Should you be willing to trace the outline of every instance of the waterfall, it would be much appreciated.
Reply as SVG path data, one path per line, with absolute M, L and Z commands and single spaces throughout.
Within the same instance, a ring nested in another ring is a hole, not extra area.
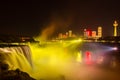
M 10 46 L 0 47 L 0 61 L 2 61 L 8 64 L 9 65 L 9 69 L 12 70 L 19 68 L 21 70 L 29 73 L 32 69 L 33 63 L 32 65 L 31 52 L 29 46 L 25 45 L 19 45 L 15 46 Z

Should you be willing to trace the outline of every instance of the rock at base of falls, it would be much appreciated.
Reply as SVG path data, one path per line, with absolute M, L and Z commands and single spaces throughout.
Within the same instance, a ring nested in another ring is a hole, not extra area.
M 0 62 L 0 79 L 3 80 L 36 80 L 34 78 L 30 77 L 28 73 L 18 70 L 20 69 L 13 70 L 9 70 L 8 71 L 9 67 L 7 64 Z

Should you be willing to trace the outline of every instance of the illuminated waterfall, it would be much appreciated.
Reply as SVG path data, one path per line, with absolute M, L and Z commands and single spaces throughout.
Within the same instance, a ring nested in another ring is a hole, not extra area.
M 18 46 L 1 47 L 0 50 L 0 60 L 8 64 L 9 65 L 9 69 L 12 70 L 19 68 L 21 70 L 29 73 L 32 69 L 32 63 L 31 56 L 31 52 L 29 47 L 25 45 L 20 45 Z

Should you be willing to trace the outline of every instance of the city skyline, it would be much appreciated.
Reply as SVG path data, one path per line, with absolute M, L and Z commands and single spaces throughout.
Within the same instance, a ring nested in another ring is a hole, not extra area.
M 55 39 L 61 39 L 68 38 L 72 37 L 71 38 L 79 37 L 86 38 L 91 38 L 96 39 L 104 36 L 101 35 L 103 34 L 102 31 L 102 27 L 100 25 L 96 30 L 92 30 L 86 29 L 83 30 L 83 35 L 77 35 L 71 30 L 69 30 L 63 33 L 62 32 L 58 34 L 57 38 Z
M 113 31 L 114 27 L 113 28 L 113 23 L 115 20 L 119 23 L 120 23 L 120 13 L 119 9 L 120 5 L 119 4 L 119 0 L 110 0 L 109 2 L 105 0 L 92 0 L 88 1 L 76 0 L 63 0 L 59 1 L 52 0 L 50 1 L 39 1 L 41 2 L 31 1 L 27 2 L 27 1 L 22 2 L 14 1 L 8 1 L 4 2 L 4 1 L 0 3 L 1 12 L 0 15 L 0 25 L 1 29 L 0 30 L 0 34 L 4 34 L 21 35 L 35 36 L 40 34 L 41 35 L 45 29 L 48 29 L 52 27 L 53 30 L 48 32 L 47 34 L 52 34 L 48 36 L 57 36 L 55 35 L 61 32 L 64 32 L 68 30 L 73 30 L 74 33 L 75 31 L 75 34 L 79 34 L 81 35 L 83 34 L 82 30 L 86 28 L 86 29 L 97 30 L 95 29 L 99 26 L 102 26 L 103 30 L 103 36 L 109 36 L 113 35 Z M 118 24 L 118 30 L 120 30 L 120 28 Z M 120 35 L 120 32 L 117 34 Z
M 73 34 L 75 33 L 71 30 L 68 30 L 67 32 L 62 32 L 58 34 L 58 39 L 62 38 L 60 39 L 64 38 L 73 37 L 80 37 L 91 38 L 95 38 L 106 37 L 102 34 L 104 34 L 103 31 L 103 27 L 102 26 L 98 26 L 96 30 L 95 29 L 91 30 L 93 29 L 86 29 L 86 28 L 81 32 L 84 34 L 77 34 L 79 35 Z M 115 36 L 113 37 L 120 36 L 119 33 L 118 25 L 119 25 L 117 21 L 115 20 L 113 23 L 113 30 L 112 35 L 109 36 Z M 68 36 L 71 34 L 73 36 Z M 70 31 L 72 32 L 70 33 L 69 34 Z

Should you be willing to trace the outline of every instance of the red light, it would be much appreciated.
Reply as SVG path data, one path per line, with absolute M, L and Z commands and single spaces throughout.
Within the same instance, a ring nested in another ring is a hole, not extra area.
M 93 35 L 92 34 L 91 30 L 87 30 L 87 35 L 89 36 Z
M 90 31 L 87 31 L 88 35 L 89 37 L 90 35 Z
M 87 64 L 91 64 L 91 52 L 87 51 L 86 52 L 85 54 L 86 58 L 86 62 Z

